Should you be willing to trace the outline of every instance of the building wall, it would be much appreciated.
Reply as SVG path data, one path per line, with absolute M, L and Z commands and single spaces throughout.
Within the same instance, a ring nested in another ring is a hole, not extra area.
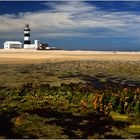
M 10 48 L 18 48 L 16 49 L 23 47 L 19 44 L 10 44 Z
M 4 43 L 4 49 L 10 49 L 15 48 L 13 49 L 18 49 L 22 48 L 22 44 L 9 43 L 7 42 L 8 43 Z
M 24 48 L 27 49 L 35 49 L 35 45 L 33 44 L 24 44 Z
M 10 49 L 10 48 L 8 43 L 4 43 L 4 49 Z
M 38 49 L 40 45 L 40 44 L 39 40 L 34 40 L 35 49 Z

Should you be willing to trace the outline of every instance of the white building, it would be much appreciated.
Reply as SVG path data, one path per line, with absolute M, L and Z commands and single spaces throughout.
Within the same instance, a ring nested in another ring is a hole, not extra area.
M 21 49 L 22 47 L 22 43 L 18 41 L 5 41 L 4 44 L 4 49 Z
M 40 45 L 39 40 L 34 40 L 34 44 L 24 44 L 24 48 L 27 49 L 38 49 L 38 48 Z

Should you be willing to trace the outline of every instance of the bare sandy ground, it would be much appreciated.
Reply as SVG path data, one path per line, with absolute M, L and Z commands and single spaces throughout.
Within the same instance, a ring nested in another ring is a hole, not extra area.
M 57 50 L 39 51 L 35 50 L 15 49 L 6 50 L 2 49 L 0 51 L 0 64 L 15 64 L 20 63 L 18 64 L 31 63 L 39 63 L 56 61 L 57 62 L 62 61 L 81 60 L 94 60 L 99 61 L 104 60 L 102 61 L 110 60 L 129 61 L 140 61 L 140 52 L 115 52 L 117 53 L 106 51 L 73 51 Z

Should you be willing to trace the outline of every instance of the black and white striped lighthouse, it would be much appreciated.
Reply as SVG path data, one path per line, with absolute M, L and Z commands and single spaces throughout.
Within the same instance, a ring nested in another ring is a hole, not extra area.
M 29 45 L 27 44 L 31 44 L 30 37 L 30 33 L 31 29 L 29 28 L 29 24 L 26 24 L 24 30 L 24 46 Z

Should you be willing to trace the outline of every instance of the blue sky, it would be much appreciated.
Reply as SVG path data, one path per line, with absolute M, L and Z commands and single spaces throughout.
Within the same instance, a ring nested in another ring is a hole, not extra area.
M 23 28 L 26 23 L 30 24 L 31 30 L 31 38 L 32 44 L 34 39 L 39 39 L 43 43 L 47 43 L 51 46 L 57 47 L 61 49 L 65 49 L 72 50 L 70 49 L 95 50 L 109 50 L 136 51 L 140 51 L 140 2 L 138 1 L 103 1 L 104 2 L 98 1 L 42 1 L 13 1 L 9 2 L 5 1 L 0 1 L 0 45 L 3 46 L 3 42 L 7 40 L 18 40 L 23 42 Z

